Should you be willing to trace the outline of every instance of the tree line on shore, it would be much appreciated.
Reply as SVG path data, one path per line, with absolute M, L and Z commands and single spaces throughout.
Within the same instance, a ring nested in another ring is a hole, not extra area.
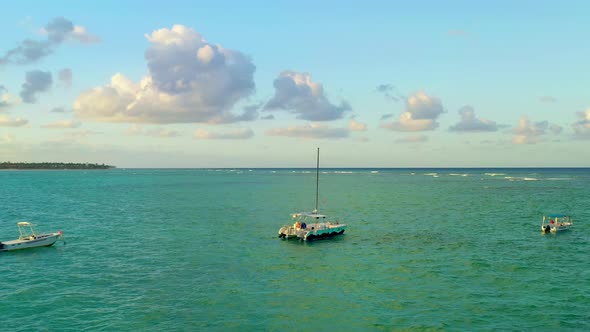
M 90 163 L 70 163 L 48 162 L 33 163 L 21 162 L 0 162 L 0 169 L 55 169 L 59 170 L 60 169 L 108 169 L 115 168 L 115 166 L 102 164 Z

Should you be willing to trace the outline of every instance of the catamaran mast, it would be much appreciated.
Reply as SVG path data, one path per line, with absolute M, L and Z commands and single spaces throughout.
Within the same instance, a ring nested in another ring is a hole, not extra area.
M 316 176 L 316 199 L 315 210 L 316 214 L 319 213 L 318 208 L 319 187 L 319 148 L 317 148 L 317 157 Z

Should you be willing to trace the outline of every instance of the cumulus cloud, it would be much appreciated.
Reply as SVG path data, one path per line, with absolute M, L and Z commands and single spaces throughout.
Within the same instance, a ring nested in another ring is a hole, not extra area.
M 520 119 L 518 125 L 513 130 L 514 136 L 512 142 L 515 144 L 534 144 L 540 142 L 543 136 L 544 136 L 549 132 L 557 136 L 562 131 L 562 127 L 554 124 L 550 124 L 548 121 L 532 122 L 525 116 Z
M 58 74 L 59 80 L 67 87 L 71 87 L 72 81 L 72 73 L 71 69 L 67 68 L 63 68 L 65 69 L 60 70 Z
M 395 101 L 399 101 L 399 100 L 404 98 L 396 89 L 393 85 L 389 84 L 381 84 L 377 86 L 376 91 L 379 93 L 383 94 L 386 99 Z
M 74 120 L 61 120 L 63 121 L 58 121 L 47 124 L 41 126 L 42 128 L 51 129 L 72 129 L 77 128 L 81 126 L 81 122 Z
M 462 119 L 457 124 L 450 127 L 449 128 L 450 131 L 461 132 L 492 132 L 498 130 L 498 125 L 494 121 L 483 119 L 476 118 L 475 113 L 473 107 L 468 105 L 464 106 L 458 111 Z
M 240 114 L 235 114 L 230 111 L 236 103 L 252 94 L 255 87 L 253 79 L 255 68 L 250 58 L 239 52 L 208 42 L 195 30 L 181 25 L 176 25 L 169 29 L 160 29 L 146 36 L 150 44 L 145 56 L 150 73 L 138 83 L 133 82 L 122 74 L 118 73 L 113 76 L 109 84 L 81 93 L 74 104 L 74 110 L 77 116 L 84 119 L 101 122 L 166 123 L 226 123 L 255 120 L 258 115 L 255 109 L 247 108 Z
M 348 127 L 349 130 L 354 131 L 366 131 L 367 129 L 367 125 L 356 121 L 357 120 L 352 119 L 349 124 Z
M 424 131 L 436 129 L 439 125 L 437 121 L 438 116 L 444 112 L 444 108 L 439 98 L 426 95 L 424 92 L 420 91 L 408 97 L 406 101 L 406 109 L 397 121 L 381 124 L 382 128 L 398 131 Z
M 404 112 L 400 117 L 399 120 L 394 122 L 381 124 L 381 128 L 397 131 L 424 131 L 433 130 L 438 127 L 438 123 L 432 119 L 413 119 L 412 114 L 408 112 Z
M 12 118 L 8 116 L 4 115 L 0 115 L 0 126 L 9 127 L 20 127 L 26 125 L 29 121 L 19 117 L 16 118 Z
M 0 85 L 0 109 L 4 107 L 10 106 L 9 105 L 9 96 L 4 86 Z
M 85 44 L 98 43 L 102 41 L 99 37 L 88 32 L 85 27 L 76 25 L 70 33 L 69 37 L 71 38 L 69 39 L 75 40 L 81 43 Z
M 331 128 L 331 127 L 315 123 L 310 124 L 301 126 L 294 126 L 286 128 L 277 128 L 268 130 L 266 134 L 270 136 L 277 136 L 298 137 L 312 139 L 335 139 L 344 138 L 348 137 L 350 132 L 347 128 Z
M 52 53 L 53 51 L 53 44 L 47 41 L 38 41 L 26 39 L 20 43 L 20 45 L 13 49 L 7 51 L 4 55 L 0 57 L 0 65 L 3 65 L 11 63 L 18 64 L 29 64 L 34 62 Z
M 49 40 L 54 43 L 60 43 L 65 40 L 72 30 L 73 31 L 74 26 L 72 22 L 62 17 L 57 17 L 47 24 L 43 30 L 47 35 Z
M 412 135 L 414 136 L 410 136 L 401 138 L 395 140 L 396 143 L 415 143 L 426 142 L 428 139 L 428 137 L 424 135 Z
M 255 135 L 252 130 L 248 128 L 239 128 L 234 130 L 226 132 L 213 132 L 202 129 L 197 129 L 192 136 L 196 139 L 208 140 L 213 139 L 247 139 L 251 138 Z
M 589 108 L 584 112 L 578 114 L 578 115 L 581 119 L 581 120 L 571 125 L 574 130 L 574 137 L 578 139 L 590 139 L 590 108 Z
M 50 72 L 45 72 L 38 70 L 26 72 L 26 81 L 22 85 L 20 95 L 24 103 L 35 103 L 37 100 L 37 94 L 45 91 L 49 90 L 52 84 L 52 76 Z
M 5 52 L 4 56 L 0 56 L 0 65 L 9 64 L 18 64 L 22 65 L 32 63 L 50 54 L 61 44 L 67 40 L 75 40 L 84 43 L 89 43 L 100 42 L 99 38 L 88 33 L 84 27 L 80 26 L 76 26 L 70 21 L 62 17 L 56 17 L 40 31 L 47 36 L 47 40 L 39 41 L 28 39 L 23 40 L 18 46 Z
M 333 104 L 328 100 L 320 83 L 313 82 L 310 75 L 306 73 L 299 73 L 292 71 L 284 71 L 274 80 L 275 94 L 266 104 L 263 110 L 267 111 L 274 110 L 285 110 L 290 112 L 296 114 L 298 119 L 314 121 L 329 121 L 342 118 L 344 113 L 351 110 L 350 105 L 344 101 L 339 105 Z

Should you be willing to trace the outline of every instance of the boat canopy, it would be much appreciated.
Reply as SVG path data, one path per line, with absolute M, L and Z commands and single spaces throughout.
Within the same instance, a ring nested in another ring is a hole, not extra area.
M 33 225 L 29 222 L 17 222 L 17 226 L 31 226 Z
M 295 213 L 293 214 L 293 218 L 299 217 L 303 217 L 318 218 L 325 218 L 328 216 L 315 213 L 303 212 L 299 212 L 301 213 Z
M 548 214 L 547 217 L 554 218 L 560 218 L 569 217 L 568 215 L 562 214 Z

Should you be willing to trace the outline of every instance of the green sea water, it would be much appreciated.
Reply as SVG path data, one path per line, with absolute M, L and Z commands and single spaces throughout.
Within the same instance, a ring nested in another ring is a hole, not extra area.
M 290 222 L 290 213 L 313 209 L 315 202 L 315 170 L 287 169 L 172 169 L 116 169 L 103 171 L 0 171 L 0 241 L 19 237 L 15 222 L 25 220 L 38 224 L 39 231 L 64 231 L 66 242 L 50 247 L 0 253 L 0 327 L 5 331 L 394 331 L 398 330 L 465 331 L 494 330 L 559 331 L 590 331 L 590 169 L 380 169 L 322 170 L 320 174 L 320 211 L 350 225 L 341 237 L 309 243 L 277 239 L 278 228 Z M 565 233 L 542 235 L 539 229 L 543 213 L 571 213 L 577 226 Z

